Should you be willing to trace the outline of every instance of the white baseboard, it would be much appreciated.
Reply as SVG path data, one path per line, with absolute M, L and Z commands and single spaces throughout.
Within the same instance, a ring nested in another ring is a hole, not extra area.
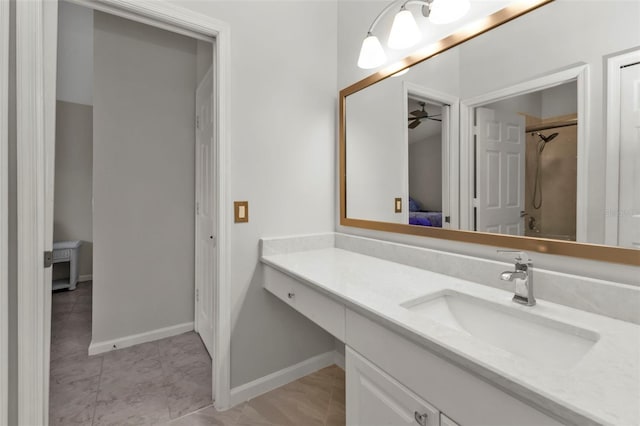
M 87 274 L 85 275 L 79 275 L 78 278 L 78 282 L 84 282 L 91 281 L 93 280 L 92 275 L 93 274 Z
M 335 364 L 343 370 L 345 370 L 345 355 L 335 351 L 334 354 L 334 364 Z
M 299 363 L 237 387 L 231 389 L 230 394 L 230 405 L 231 407 L 254 398 L 272 390 L 287 384 L 321 369 L 333 365 L 336 361 L 336 352 L 330 351 L 313 357 Z
M 194 322 L 189 322 L 169 327 L 158 329 L 143 333 L 127 336 L 121 338 L 100 342 L 96 342 L 92 341 L 89 347 L 89 355 L 95 355 L 140 344 L 157 340 L 181 334 L 190 331 L 194 329 Z

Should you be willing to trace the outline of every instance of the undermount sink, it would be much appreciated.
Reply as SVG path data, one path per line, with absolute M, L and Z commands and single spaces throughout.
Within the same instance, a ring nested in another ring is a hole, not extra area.
M 447 290 L 439 293 L 410 300 L 400 305 L 405 308 L 450 328 L 463 332 L 475 338 L 523 358 L 551 367 L 568 369 L 575 365 L 591 348 L 600 337 L 594 332 L 517 309 L 494 303 L 465 294 Z

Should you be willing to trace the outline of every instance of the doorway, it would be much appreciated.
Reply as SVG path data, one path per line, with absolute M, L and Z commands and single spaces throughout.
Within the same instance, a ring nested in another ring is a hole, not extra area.
M 461 102 L 461 188 L 460 201 L 461 229 L 495 233 L 577 241 L 584 241 L 586 237 L 586 191 L 587 161 L 585 154 L 587 141 L 586 128 L 587 115 L 586 90 L 587 66 L 578 66 Z M 565 207 L 558 208 L 559 203 Z
M 212 65 L 212 43 L 62 1 L 59 10 L 59 42 L 54 219 L 54 261 L 63 260 L 66 271 L 54 270 L 52 312 L 50 421 L 63 424 L 78 416 L 93 422 L 117 422 L 124 419 L 109 411 L 109 404 L 120 403 L 127 412 L 126 399 L 140 384 L 178 391 L 149 393 L 147 403 L 136 407 L 135 419 L 160 420 L 177 417 L 212 403 L 211 362 L 201 344 L 187 337 L 194 326 L 195 262 L 194 210 L 196 156 L 207 169 L 205 189 L 200 192 L 200 204 L 206 203 L 211 225 L 215 223 L 211 194 L 211 159 L 197 157 L 195 145 L 198 122 L 208 122 L 208 154 L 213 142 L 213 75 L 201 66 Z M 199 331 L 210 352 L 214 330 L 210 313 Z M 79 412 L 73 413 L 66 402 L 90 395 L 95 398 Z M 125 379 L 117 374 L 140 362 L 147 363 L 145 372 Z M 212 298 L 214 277 L 212 273 L 198 284 L 201 292 Z M 174 340 L 191 348 L 176 360 Z M 208 107 L 196 115 L 197 99 L 208 99 Z M 201 264 L 212 264 L 216 254 L 210 249 Z M 166 408 L 151 407 L 157 398 L 166 398 Z M 81 389 L 70 381 L 95 384 Z M 101 359 L 104 368 L 99 371 L 91 368 Z M 186 380 L 191 386 L 187 393 L 182 389 Z M 85 366 L 69 372 L 68 365 Z M 144 360 L 136 358 L 143 349 Z M 212 309 L 213 300 L 205 308 Z
M 20 386 L 18 413 L 20 422 L 27 424 L 46 424 L 47 420 L 50 307 L 47 283 L 51 284 L 51 270 L 42 269 L 42 262 L 25 261 L 32 258 L 42 260 L 42 253 L 51 247 L 53 199 L 53 170 L 54 124 L 51 119 L 55 116 L 55 66 L 55 40 L 57 13 L 57 2 L 31 2 L 17 6 L 18 38 L 26 41 L 18 46 L 17 68 L 24 71 L 17 85 L 19 104 L 18 130 L 22 151 L 18 156 L 18 178 L 38 182 L 36 186 L 24 185 L 18 188 L 24 202 L 19 208 L 18 236 L 23 250 L 18 254 L 21 271 L 25 271 L 18 283 L 22 292 L 18 308 L 20 329 L 19 353 L 24 366 L 41 365 L 37 369 L 22 367 L 18 373 Z M 139 5 L 135 2 L 100 2 L 100 8 L 116 15 L 132 18 L 183 34 L 187 33 L 216 39 L 216 46 L 212 56 L 220 68 L 213 87 L 222 88 L 226 82 L 228 49 L 227 26 L 223 23 L 181 8 L 164 4 Z M 216 160 L 223 165 L 212 177 L 216 191 L 215 196 L 226 199 L 227 193 L 218 176 L 224 176 L 228 141 L 226 135 L 227 117 L 218 112 L 214 120 L 218 125 L 215 132 Z M 216 406 L 225 407 L 228 403 L 228 341 L 225 345 L 214 344 L 214 352 L 219 349 L 219 356 L 214 356 L 216 382 L 214 388 L 223 390 L 216 393 Z M 223 303 L 224 308 L 218 311 L 222 321 L 216 322 L 216 335 L 213 340 L 228 339 L 227 305 Z M 226 216 L 216 214 L 218 247 L 227 247 Z M 224 258 L 215 274 L 217 280 L 228 273 L 228 263 L 219 250 L 215 257 Z M 40 212 L 38 225 L 34 226 L 26 220 L 25 211 Z M 225 90 L 220 88 L 215 95 L 217 104 L 226 105 Z M 30 157 L 22 154 L 37 146 L 37 155 Z M 45 41 L 44 45 L 35 43 L 39 36 Z M 44 104 L 36 102 L 29 104 L 35 99 L 45 99 Z M 29 389 L 39 389 L 36 393 L 23 393 Z M 226 292 L 216 286 L 213 293 Z M 81 2 L 93 7 L 98 4 L 91 2 Z M 36 106 L 29 110 L 25 105 Z

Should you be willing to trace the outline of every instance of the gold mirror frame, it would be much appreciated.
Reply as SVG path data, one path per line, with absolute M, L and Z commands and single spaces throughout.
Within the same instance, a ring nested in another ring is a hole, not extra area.
M 479 21 L 470 25 L 451 35 L 444 38 L 421 52 L 407 57 L 395 64 L 373 74 L 340 91 L 339 100 L 340 204 L 340 225 L 345 226 L 449 240 L 516 249 L 549 254 L 569 256 L 601 261 L 640 266 L 640 250 L 593 244 L 529 237 L 487 233 L 475 231 L 457 230 L 414 226 L 405 224 L 382 222 L 350 218 L 346 214 L 346 97 L 351 95 L 391 76 L 396 73 L 426 60 L 516 18 L 555 0 L 523 0 L 518 1 Z

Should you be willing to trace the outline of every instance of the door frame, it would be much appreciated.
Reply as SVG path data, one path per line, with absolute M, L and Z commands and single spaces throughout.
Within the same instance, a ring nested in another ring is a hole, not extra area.
M 0 143 L 0 424 L 8 424 L 8 282 L 8 180 L 9 176 L 8 169 L 8 149 L 9 71 L 10 4 L 8 1 L 0 1 Z
M 577 150 L 578 154 L 577 167 L 576 241 L 581 242 L 586 242 L 587 232 L 587 213 L 588 199 L 587 184 L 589 160 L 588 156 L 590 144 L 590 131 L 588 126 L 590 115 L 589 100 L 590 96 L 589 85 L 589 65 L 581 64 L 560 71 L 556 71 L 521 83 L 461 101 L 460 108 L 460 229 L 470 230 L 473 222 L 473 204 L 471 195 L 474 187 L 475 165 L 473 159 L 474 118 L 475 108 L 512 97 L 546 89 L 572 81 L 576 81 L 577 87 Z
M 620 133 L 620 67 L 640 62 L 640 48 L 606 57 L 606 136 L 605 209 L 605 244 L 618 246 L 618 230 L 619 222 L 618 218 L 619 200 Z
M 447 228 L 457 229 L 459 225 L 459 195 L 458 191 L 459 185 L 459 163 L 457 159 L 459 154 L 460 102 L 458 97 L 410 82 L 403 82 L 403 97 L 405 105 L 402 109 L 402 123 L 406 123 L 408 119 L 408 111 L 405 103 L 410 96 L 421 98 L 426 101 L 430 100 L 449 106 L 448 123 L 442 126 L 443 141 L 442 146 L 442 171 L 443 181 L 442 185 L 443 201 L 443 229 L 444 227 L 444 215 L 450 215 L 450 221 Z M 406 143 L 406 152 L 405 159 L 406 181 L 404 186 L 407 190 L 408 198 L 408 144 L 408 127 L 404 125 L 404 136 Z
M 53 170 L 47 169 L 47 160 L 55 149 L 55 105 L 57 0 L 16 1 L 17 128 L 18 140 L 17 179 L 18 183 L 18 326 L 20 366 L 18 372 L 18 421 L 20 425 L 48 423 L 49 355 L 51 293 L 42 283 L 46 282 L 43 264 L 43 251 L 51 249 L 52 239 L 46 225 L 45 207 L 54 200 L 52 191 L 46 191 L 48 183 L 53 183 Z M 217 153 L 215 181 L 213 187 L 217 187 L 217 210 L 218 249 L 216 253 L 218 264 L 216 275 L 218 285 L 214 289 L 217 313 L 212 375 L 215 406 L 222 410 L 229 407 L 230 383 L 230 333 L 231 329 L 230 292 L 230 217 L 225 207 L 229 205 L 229 181 L 224 177 L 229 176 L 230 120 L 230 28 L 227 23 L 170 3 L 133 0 L 76 0 L 74 3 L 175 31 L 182 31 L 215 39 L 213 55 L 218 70 L 214 84 L 214 98 L 217 103 L 215 141 Z

